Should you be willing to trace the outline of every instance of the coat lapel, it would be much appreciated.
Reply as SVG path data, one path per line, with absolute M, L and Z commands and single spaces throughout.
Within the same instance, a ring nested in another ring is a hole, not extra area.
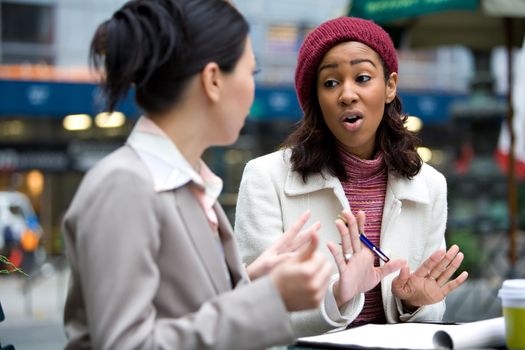
M 226 277 L 221 256 L 217 244 L 216 239 L 210 227 L 207 219 L 200 205 L 188 186 L 185 186 L 175 191 L 176 196 L 178 197 L 176 202 L 178 210 L 182 218 L 186 225 L 187 230 L 201 261 L 205 267 L 218 293 L 221 293 L 232 289 Z
M 429 204 L 430 200 L 430 194 L 427 186 L 423 177 L 421 176 L 416 176 L 411 179 L 407 179 L 403 177 L 398 176 L 391 172 L 389 172 L 388 177 L 388 184 L 392 193 L 394 197 L 400 200 L 407 200 L 421 203 L 425 204 Z M 424 169 L 420 170 L 424 172 Z
M 390 237 L 389 232 L 391 232 L 390 227 L 395 218 L 401 214 L 403 203 L 403 201 L 412 201 L 424 204 L 429 204 L 430 196 L 428 189 L 423 180 L 419 175 L 411 179 L 408 179 L 397 176 L 390 172 L 389 171 L 388 177 L 383 214 L 381 229 L 381 245 L 385 244 Z

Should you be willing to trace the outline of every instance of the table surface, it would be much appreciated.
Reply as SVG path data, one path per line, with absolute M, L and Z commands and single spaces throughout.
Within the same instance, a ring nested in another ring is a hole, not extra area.
M 353 347 L 349 346 L 341 347 L 337 346 L 331 347 L 315 347 L 295 346 L 289 346 L 288 345 L 287 350 L 312 350 L 327 349 L 325 350 L 334 349 L 364 349 L 361 347 Z M 477 348 L 474 350 L 505 350 L 508 348 L 504 347 L 499 347 L 495 348 Z

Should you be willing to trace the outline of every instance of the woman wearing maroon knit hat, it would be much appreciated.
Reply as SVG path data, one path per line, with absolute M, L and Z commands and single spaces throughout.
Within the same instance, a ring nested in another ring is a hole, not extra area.
M 463 255 L 455 245 L 446 251 L 444 235 L 447 217 L 446 182 L 442 174 L 423 162 L 416 152 L 417 138 L 404 127 L 405 119 L 397 93 L 398 63 L 395 49 L 389 36 L 382 28 L 370 21 L 347 16 L 325 22 L 307 36 L 299 52 L 295 78 L 295 87 L 304 117 L 286 141 L 283 149 L 251 161 L 246 166 L 241 183 L 236 212 L 235 230 L 245 262 L 250 262 L 271 243 L 277 240 L 299 214 L 308 208 L 312 212 L 311 220 L 321 221 L 319 249 L 334 257 L 334 274 L 330 290 L 320 310 L 291 314 L 296 335 L 315 334 L 336 327 L 369 323 L 391 323 L 421 320 L 441 320 L 445 309 L 444 297 L 464 282 L 468 275 L 465 271 L 454 279 L 450 279 L 462 263 Z M 406 259 L 407 263 L 400 271 L 386 276 L 384 269 L 393 263 L 382 261 L 368 249 L 352 249 L 360 231 L 388 257 Z

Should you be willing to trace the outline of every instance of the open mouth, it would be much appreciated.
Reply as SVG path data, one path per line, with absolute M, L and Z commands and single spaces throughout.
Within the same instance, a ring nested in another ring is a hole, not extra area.
M 347 123 L 353 124 L 362 119 L 362 117 L 357 115 L 350 115 L 344 118 L 344 122 Z

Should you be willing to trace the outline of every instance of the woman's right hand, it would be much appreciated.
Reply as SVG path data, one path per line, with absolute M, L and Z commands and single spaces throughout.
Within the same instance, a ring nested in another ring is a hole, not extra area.
M 315 232 L 310 232 L 310 243 L 301 249 L 297 255 L 283 262 L 274 268 L 270 274 L 279 292 L 288 311 L 297 311 L 311 309 L 318 307 L 325 296 L 332 270 L 332 266 L 328 261 L 320 252 L 316 252 L 319 239 Z
M 317 232 L 320 227 L 320 223 L 316 222 L 305 230 L 301 232 L 301 230 L 310 217 L 310 211 L 306 211 L 301 216 L 282 236 L 255 259 L 251 264 L 247 266 L 246 270 L 249 276 L 252 281 L 262 276 L 267 274 L 278 265 L 287 260 L 299 254 L 300 249 L 307 244 L 308 244 L 312 233 Z
M 343 210 L 342 215 L 347 224 L 340 219 L 336 219 L 336 225 L 341 237 L 342 250 L 336 244 L 329 242 L 328 247 L 335 260 L 339 273 L 339 280 L 335 282 L 333 289 L 334 297 L 339 308 L 357 295 L 368 291 L 375 287 L 384 277 L 404 267 L 408 263 L 403 259 L 393 259 L 381 266 L 374 266 L 374 261 L 375 257 L 371 250 L 365 247 L 361 242 L 359 237 L 360 233 L 364 231 L 365 218 L 365 214 L 362 210 L 357 213 L 357 218 L 348 210 Z

